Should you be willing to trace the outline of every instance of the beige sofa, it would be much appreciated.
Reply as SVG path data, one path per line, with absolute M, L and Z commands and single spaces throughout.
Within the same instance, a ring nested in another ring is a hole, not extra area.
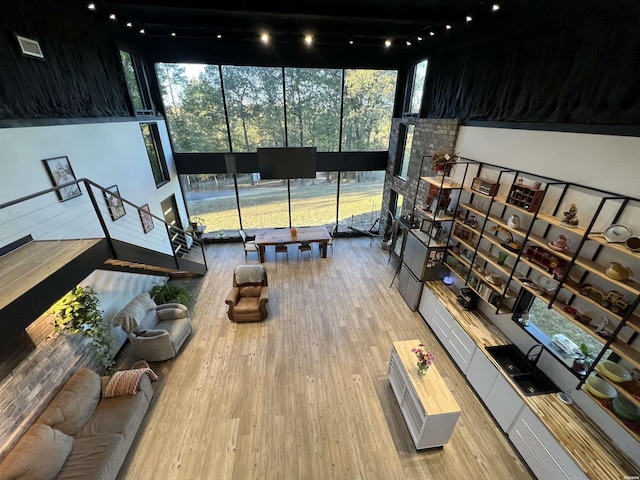
M 135 396 L 127 394 L 111 398 L 102 398 L 102 393 L 109 380 L 86 368 L 81 368 L 67 382 L 38 419 L 34 425 L 29 428 L 0 465 L 0 480 L 17 479 L 85 479 L 100 480 L 115 479 L 148 408 L 154 392 L 148 375 L 141 375 Z

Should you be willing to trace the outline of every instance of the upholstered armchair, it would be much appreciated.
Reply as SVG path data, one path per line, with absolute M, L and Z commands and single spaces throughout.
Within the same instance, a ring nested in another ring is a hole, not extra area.
M 174 303 L 164 304 L 157 306 L 147 293 L 142 293 L 133 298 L 114 318 L 114 326 L 120 326 L 126 333 L 136 354 L 142 359 L 149 361 L 162 361 L 175 357 L 181 347 L 192 332 L 192 325 L 187 307 L 181 304 Z
M 252 321 L 261 321 L 267 318 L 268 314 L 266 304 L 268 301 L 268 285 L 266 269 L 261 265 L 241 265 L 236 267 L 233 278 L 233 288 L 224 301 L 228 306 L 228 316 L 231 321 L 239 322 Z

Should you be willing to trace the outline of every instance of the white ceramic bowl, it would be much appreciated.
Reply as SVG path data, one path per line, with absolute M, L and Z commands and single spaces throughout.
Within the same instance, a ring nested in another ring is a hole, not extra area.
M 616 363 L 609 360 L 604 360 L 597 365 L 597 371 L 609 379 L 613 381 L 618 383 L 630 381 L 631 377 L 630 373 L 623 367 Z
M 597 397 L 605 399 L 609 399 L 613 398 L 618 394 L 615 388 L 604 380 L 594 375 L 590 375 L 585 382 L 585 386 L 590 393 Z

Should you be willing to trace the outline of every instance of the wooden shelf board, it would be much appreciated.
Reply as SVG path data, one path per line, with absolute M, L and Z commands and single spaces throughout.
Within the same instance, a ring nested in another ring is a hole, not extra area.
M 538 212 L 537 218 L 542 220 L 552 225 L 565 229 L 570 232 L 574 233 L 581 237 L 586 234 L 586 229 L 580 226 L 570 227 L 566 226 L 561 223 L 562 219 L 542 212 Z
M 608 383 L 612 386 L 621 394 L 628 398 L 628 400 L 640 408 L 640 385 L 634 381 L 630 381 L 619 383 L 611 380 L 598 372 L 598 370 L 594 370 L 598 375 L 601 379 Z
M 416 207 L 416 210 L 419 210 L 424 216 L 433 221 L 442 222 L 453 221 L 455 216 L 451 215 L 445 215 L 443 216 L 435 215 L 431 212 L 420 207 Z
M 508 202 L 506 197 L 500 197 L 496 196 L 495 198 L 494 196 L 494 202 L 498 202 L 525 214 L 532 216 L 536 213 L 535 212 L 531 212 L 522 208 L 519 207 L 514 204 Z
M 589 392 L 585 389 L 581 390 L 596 403 L 611 417 L 629 433 L 635 439 L 640 442 L 640 433 L 633 430 L 627 426 L 626 422 L 615 414 L 613 410 L 603 404 L 603 399 L 596 397 Z
M 640 368 L 640 352 L 634 349 L 630 346 L 618 339 L 614 339 L 610 346 L 611 350 L 628 361 L 634 364 L 635 368 Z
M 576 264 L 592 273 L 593 273 L 621 288 L 631 293 L 635 296 L 640 295 L 640 283 L 633 280 L 620 281 L 612 278 L 606 275 L 604 266 L 602 266 L 595 262 L 584 257 L 578 257 Z
M 640 259 L 640 252 L 634 252 L 630 250 L 622 243 L 616 243 L 608 242 L 604 237 L 603 233 L 591 233 L 587 238 L 592 241 L 594 241 L 609 248 L 611 248 L 617 251 L 636 258 L 636 259 Z
M 530 234 L 527 240 L 540 246 L 550 253 L 557 257 L 569 262 L 573 257 L 574 252 L 570 251 L 557 251 L 551 248 L 547 239 L 534 234 Z
M 428 177 L 424 176 L 419 179 L 437 187 L 444 189 L 458 189 L 462 188 L 462 184 L 453 181 L 447 177 Z
M 572 284 L 571 282 L 565 282 L 562 287 L 569 291 L 577 297 L 585 301 L 594 307 L 603 312 L 603 314 L 613 318 L 618 321 L 622 320 L 621 316 L 609 310 L 601 305 L 595 300 L 588 296 L 585 296 L 581 294 L 577 286 Z
M 468 210 L 483 218 L 487 216 L 487 212 L 482 210 L 478 208 L 473 205 L 466 203 L 460 203 L 457 205 Z

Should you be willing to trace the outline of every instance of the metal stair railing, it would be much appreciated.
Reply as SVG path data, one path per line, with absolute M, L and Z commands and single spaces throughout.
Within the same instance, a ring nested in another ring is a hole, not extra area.
M 92 239 L 106 239 L 114 259 L 136 261 L 132 259 L 123 258 L 123 244 L 128 244 L 172 257 L 176 270 L 183 270 L 195 265 L 207 270 L 203 242 L 189 232 L 169 224 L 163 219 L 144 210 L 140 206 L 86 178 L 77 180 L 21 197 L 0 205 L 0 247 L 20 242 L 24 238 L 53 241 Z M 60 191 L 76 185 L 80 190 L 80 194 L 64 201 Z

